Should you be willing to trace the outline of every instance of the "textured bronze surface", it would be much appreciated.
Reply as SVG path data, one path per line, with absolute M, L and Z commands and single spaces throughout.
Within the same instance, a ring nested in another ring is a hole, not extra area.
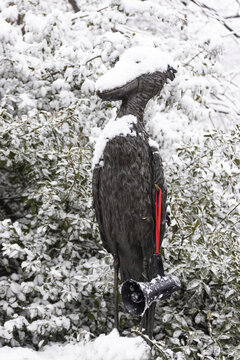
M 133 126 L 137 136 L 116 136 L 108 141 L 103 152 L 103 166 L 96 165 L 93 172 L 93 194 L 95 211 L 104 247 L 114 256 L 115 263 L 119 264 L 122 281 L 130 278 L 139 281 L 150 281 L 154 275 L 153 256 L 155 249 L 155 183 L 162 189 L 162 208 L 160 242 L 162 242 L 165 230 L 166 216 L 166 200 L 167 194 L 161 157 L 157 148 L 149 145 L 149 136 L 144 129 L 143 118 L 144 110 L 148 101 L 154 96 L 159 93 L 168 79 L 173 80 L 175 70 L 169 67 L 165 73 L 155 72 L 151 74 L 145 74 L 119 88 L 97 93 L 101 98 L 108 101 L 123 100 L 117 118 L 131 114 L 137 118 L 137 122 Z M 143 326 L 150 337 L 152 332 L 155 304 L 144 314 Z

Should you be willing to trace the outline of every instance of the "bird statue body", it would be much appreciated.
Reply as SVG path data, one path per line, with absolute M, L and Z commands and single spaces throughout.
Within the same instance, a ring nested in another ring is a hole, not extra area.
M 164 236 L 166 217 L 166 203 L 167 191 L 164 178 L 163 166 L 157 143 L 150 139 L 144 128 L 143 119 L 144 110 L 148 101 L 159 92 L 168 79 L 173 80 L 175 70 L 167 65 L 162 53 L 158 49 L 134 47 L 124 53 L 115 67 L 99 80 L 97 84 L 97 94 L 104 100 L 110 101 L 123 100 L 116 119 L 110 121 L 103 130 L 96 144 L 93 165 L 93 193 L 94 205 L 102 241 L 104 246 L 114 257 L 115 275 L 115 284 L 117 284 L 117 274 L 119 268 L 122 282 L 129 278 L 139 281 L 150 281 L 154 275 L 153 255 L 155 251 L 155 191 L 161 190 L 162 199 L 161 204 L 161 220 L 160 245 Z M 152 336 L 155 303 L 145 313 L 143 321 L 143 327 L 148 335 Z M 125 69 L 124 75 L 119 74 L 120 69 Z M 116 314 L 115 324 L 119 321 Z M 158 63 L 156 57 L 161 56 Z M 114 299 L 117 303 L 117 293 Z

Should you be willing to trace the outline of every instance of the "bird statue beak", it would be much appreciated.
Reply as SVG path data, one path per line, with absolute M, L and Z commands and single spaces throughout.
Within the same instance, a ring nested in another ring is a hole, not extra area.
M 129 96 L 129 95 L 137 90 L 139 83 L 138 78 L 131 81 L 120 87 L 108 90 L 100 91 L 98 89 L 97 94 L 102 100 L 111 101 L 116 101 L 124 99 L 124 98 Z
M 177 70 L 176 70 L 172 67 L 168 65 L 167 72 L 167 78 L 168 78 L 172 81 L 174 80 L 175 76 L 175 75 L 177 72 Z

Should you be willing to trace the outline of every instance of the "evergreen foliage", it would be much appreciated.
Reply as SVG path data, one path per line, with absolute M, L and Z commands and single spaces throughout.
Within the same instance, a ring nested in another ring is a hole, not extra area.
M 94 222 L 91 198 L 91 150 L 86 137 L 82 135 L 82 129 L 72 107 L 50 116 L 43 112 L 34 114 L 30 117 L 24 116 L 14 121 L 1 118 L 1 171 L 5 175 L 1 184 L 2 208 L 2 218 L 6 206 L 9 216 L 1 220 L 1 264 L 0 268 L 1 278 L 0 284 L 1 292 L 1 342 L 13 345 L 39 344 L 41 340 L 61 340 L 79 333 L 79 323 L 82 328 L 99 333 L 107 320 L 103 297 L 109 292 L 112 271 L 109 267 L 108 255 L 104 261 L 103 256 L 98 254 L 100 249 L 96 226 Z M 98 313 L 98 329 L 94 324 L 94 320 Z
M 166 272 L 178 275 L 182 283 L 182 291 L 157 306 L 157 318 L 154 336 L 169 359 L 238 359 L 240 353 L 239 266 L 239 203 L 240 128 L 237 124 L 240 111 L 238 98 L 239 87 L 232 70 L 226 75 L 221 64 L 226 38 L 217 37 L 219 19 L 211 20 L 217 31 L 210 33 L 198 32 L 198 25 L 207 24 L 211 19 L 198 6 L 192 7 L 190 1 L 140 1 L 114 0 L 99 5 L 97 1 L 81 0 L 80 12 L 74 13 L 69 2 L 63 0 L 43 1 L 14 0 L 1 2 L 0 7 L 0 270 L 0 345 L 40 347 L 50 341 L 80 340 L 90 334 L 95 336 L 113 329 L 112 277 L 112 259 L 102 248 L 92 208 L 91 187 L 91 162 L 94 143 L 102 128 L 117 112 L 115 104 L 101 102 L 94 93 L 94 84 L 97 78 L 113 65 L 126 48 L 136 45 L 155 46 L 171 54 L 177 65 L 177 76 L 148 107 L 146 114 L 146 125 L 149 133 L 160 145 L 161 153 L 165 163 L 171 220 L 162 249 Z M 128 335 L 137 322 L 122 310 L 120 322 L 123 334 Z

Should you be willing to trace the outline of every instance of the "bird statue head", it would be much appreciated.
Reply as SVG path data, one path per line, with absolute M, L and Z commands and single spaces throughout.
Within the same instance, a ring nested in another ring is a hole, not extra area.
M 97 94 L 102 100 L 112 101 L 123 100 L 133 95 L 142 95 L 147 100 L 158 94 L 167 80 L 174 80 L 176 71 L 172 66 L 173 62 L 169 54 L 164 53 L 158 48 L 136 46 L 129 49 L 124 52 L 114 67 L 96 81 L 96 86 Z

